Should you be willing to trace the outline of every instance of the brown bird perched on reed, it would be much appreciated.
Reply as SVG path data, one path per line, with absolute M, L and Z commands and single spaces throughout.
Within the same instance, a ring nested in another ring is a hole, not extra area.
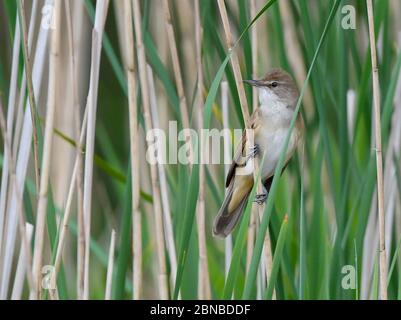
M 226 179 L 227 192 L 222 205 L 214 221 L 213 234 L 217 236 L 224 237 L 230 234 L 238 222 L 242 214 L 254 183 L 253 169 L 247 170 L 253 162 L 252 158 L 257 156 L 260 160 L 265 153 L 265 159 L 260 174 L 264 189 L 263 193 L 256 196 L 254 201 L 261 203 L 266 201 L 277 163 L 286 138 L 299 96 L 299 91 L 292 77 L 286 72 L 280 69 L 272 69 L 261 80 L 243 80 L 247 83 L 258 88 L 259 106 L 253 113 L 250 120 L 251 128 L 248 133 L 244 132 L 235 152 L 233 160 Z M 291 134 L 288 147 L 286 152 L 284 169 L 292 156 L 303 135 L 304 127 L 302 116 L 299 112 L 296 120 L 296 124 Z M 249 137 L 253 137 L 254 143 L 249 142 Z

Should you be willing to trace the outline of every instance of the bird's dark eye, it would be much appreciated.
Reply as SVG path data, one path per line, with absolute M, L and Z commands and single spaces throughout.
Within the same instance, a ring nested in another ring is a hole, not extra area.
M 277 87 L 278 85 L 278 83 L 274 81 L 274 82 L 271 83 L 272 88 L 273 87 Z

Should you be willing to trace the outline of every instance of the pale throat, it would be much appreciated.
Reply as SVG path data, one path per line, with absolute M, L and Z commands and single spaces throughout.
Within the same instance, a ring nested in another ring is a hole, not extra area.
M 293 114 L 293 110 L 287 106 L 286 102 L 281 99 L 275 94 L 268 89 L 263 88 L 259 88 L 259 99 L 260 107 L 262 112 L 262 116 L 266 117 L 269 121 L 285 123 L 290 122 Z

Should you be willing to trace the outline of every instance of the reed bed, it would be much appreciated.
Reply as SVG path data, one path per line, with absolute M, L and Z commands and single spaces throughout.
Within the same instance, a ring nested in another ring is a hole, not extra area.
M 401 3 L 397 0 L 340 1 L 296 0 L 149 0 L 33 0 L 1 1 L 0 8 L 0 299 L 397 299 L 401 299 L 401 172 L 400 168 L 401 132 Z M 254 178 L 256 182 L 238 226 L 226 240 L 212 237 L 212 224 L 223 199 L 227 165 L 222 159 L 231 158 L 236 142 L 234 130 L 249 128 L 249 116 L 258 105 L 258 90 L 243 85 L 242 80 L 262 77 L 268 69 L 280 67 L 292 74 L 300 90 L 296 111 L 301 113 L 305 122 L 304 140 L 282 175 L 284 151 L 288 146 L 288 136 L 279 161 L 267 201 L 263 206 L 251 202 L 261 190 L 259 167 L 269 155 L 262 155 L 255 163 Z M 222 130 L 225 144 L 217 147 L 221 161 L 211 162 L 209 137 L 201 134 L 206 129 Z M 163 162 L 151 162 L 152 150 L 159 139 L 166 141 L 166 154 L 156 153 Z M 188 161 L 174 161 L 181 155 L 187 155 Z

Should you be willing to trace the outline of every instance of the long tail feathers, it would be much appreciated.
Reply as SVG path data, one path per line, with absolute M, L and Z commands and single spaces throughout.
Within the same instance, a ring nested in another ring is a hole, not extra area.
M 220 209 L 214 221 L 213 234 L 220 237 L 227 237 L 232 231 L 238 222 L 241 216 L 248 198 L 248 195 L 244 197 L 244 198 L 235 210 L 231 212 L 228 212 L 228 207 L 232 197 L 233 192 L 233 188 L 232 186 L 228 188 L 228 192 Z
M 213 234 L 220 237 L 227 237 L 232 231 L 238 222 L 241 216 L 248 198 L 249 197 L 250 189 L 249 191 L 240 203 L 236 209 L 230 212 L 228 210 L 229 205 L 233 195 L 233 183 L 232 181 L 227 190 L 227 194 L 221 207 L 214 221 Z M 266 192 L 269 193 L 273 178 L 273 175 L 263 182 Z

